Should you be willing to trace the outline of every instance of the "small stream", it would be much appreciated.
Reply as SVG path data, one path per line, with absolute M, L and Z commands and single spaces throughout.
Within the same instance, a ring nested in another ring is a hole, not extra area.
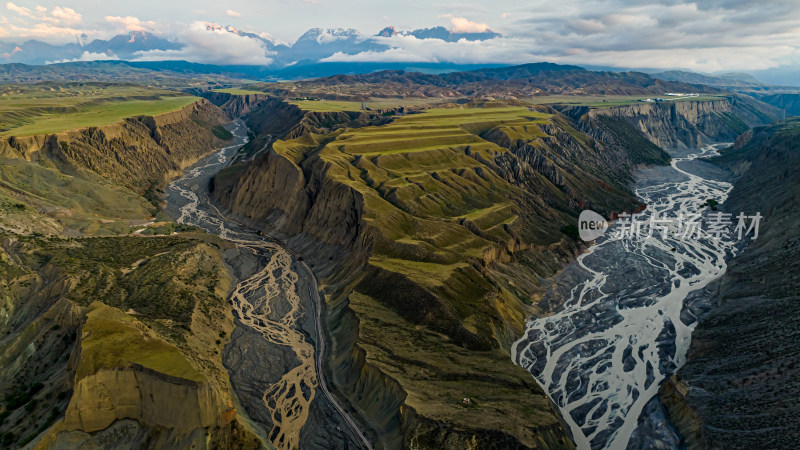
M 693 296 L 725 272 L 727 259 L 735 252 L 733 236 L 714 238 L 703 231 L 701 236 L 682 235 L 688 229 L 688 222 L 679 230 L 676 219 L 682 214 L 684 218 L 702 212 L 705 216 L 711 211 L 701 204 L 711 198 L 722 204 L 732 187 L 726 173 L 712 165 L 697 159 L 717 154 L 718 145 L 673 154 L 671 166 L 649 168 L 640 171 L 635 193 L 648 207 L 637 220 L 643 223 L 639 238 L 621 234 L 622 221 L 615 221 L 606 234 L 557 277 L 545 296 L 545 302 L 561 305 L 551 316 L 530 319 L 523 337 L 512 346 L 512 356 L 517 363 L 529 371 L 558 407 L 569 426 L 579 449 L 627 448 L 648 402 L 656 396 L 661 383 L 684 364 L 697 317 L 689 305 Z M 663 222 L 648 238 L 649 222 L 655 213 L 657 218 L 672 218 L 672 223 Z M 648 440 L 658 440 L 656 436 L 648 436 Z

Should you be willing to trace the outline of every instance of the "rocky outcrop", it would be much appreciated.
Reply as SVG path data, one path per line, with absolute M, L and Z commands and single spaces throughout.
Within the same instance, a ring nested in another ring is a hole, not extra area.
M 112 125 L 74 130 L 55 134 L 15 138 L 0 139 L 0 156 L 30 159 L 37 153 L 43 154 L 56 163 L 62 171 L 69 173 L 79 168 L 87 168 L 112 181 L 131 188 L 139 193 L 144 192 L 151 184 L 158 184 L 179 174 L 182 170 L 224 143 L 212 133 L 212 128 L 229 121 L 224 112 L 206 100 L 201 100 L 179 110 L 154 116 L 143 116 L 128 118 Z
M 233 94 L 221 92 L 208 91 L 202 93 L 202 96 L 221 109 L 231 118 L 236 118 L 244 116 L 262 105 L 262 103 L 272 98 L 266 94 Z
M 740 174 L 723 209 L 735 215 L 741 212 L 751 216 L 758 212 L 763 216 L 758 237 L 728 263 L 728 269 L 710 296 L 713 309 L 701 319 L 693 334 L 686 365 L 679 371 L 676 386 L 684 385 L 684 402 L 674 402 L 670 410 L 671 419 L 688 442 L 698 442 L 706 448 L 791 448 L 798 442 L 800 418 L 800 383 L 797 376 L 800 354 L 798 343 L 800 323 L 800 237 L 796 225 L 800 218 L 796 200 L 800 189 L 800 179 L 795 175 L 800 168 L 800 123 L 796 120 L 767 127 L 756 128 L 712 161 Z

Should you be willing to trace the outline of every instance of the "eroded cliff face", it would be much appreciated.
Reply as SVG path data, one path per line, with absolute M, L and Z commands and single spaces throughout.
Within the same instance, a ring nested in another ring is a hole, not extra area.
M 328 334 L 333 346 L 329 370 L 339 396 L 358 412 L 380 448 L 498 448 L 517 447 L 559 448 L 572 445 L 549 402 L 524 370 L 512 364 L 506 350 L 522 331 L 526 317 L 536 310 L 544 280 L 573 258 L 579 247 L 561 230 L 586 206 L 605 212 L 628 210 L 638 207 L 627 187 L 633 165 L 623 148 L 607 146 L 574 129 L 567 118 L 544 108 L 529 112 L 535 122 L 513 123 L 472 120 L 460 129 L 473 145 L 380 153 L 383 145 L 377 140 L 366 154 L 355 154 L 360 126 L 381 134 L 414 119 L 387 120 L 358 113 L 306 114 L 297 127 L 251 164 L 231 167 L 214 177 L 214 198 L 238 219 L 283 238 L 310 263 L 325 286 Z
M 742 212 L 749 216 L 759 213 L 763 216 L 758 237 L 729 262 L 726 273 L 708 294 L 712 306 L 694 331 L 686 363 L 672 383 L 682 389 L 662 388 L 662 403 L 668 406 L 671 420 L 691 446 L 706 448 L 792 448 L 800 439 L 797 426 L 800 421 L 800 383 L 797 376 L 800 355 L 797 344 L 800 315 L 800 238 L 797 229 L 800 180 L 796 174 L 800 167 L 800 122 L 795 121 L 756 128 L 740 137 L 732 147 L 711 160 L 739 176 L 729 197 L 721 208 L 734 216 Z
M 41 154 L 51 160 L 65 173 L 72 173 L 78 168 L 87 168 L 107 179 L 141 193 L 151 185 L 163 183 L 167 179 L 179 175 L 184 168 L 192 164 L 212 150 L 225 143 L 215 136 L 211 129 L 229 121 L 225 113 L 207 100 L 201 100 L 179 110 L 154 116 L 132 117 L 111 125 L 81 129 L 54 134 L 4 139 L 0 141 L 0 156 L 30 160 L 35 159 Z
M 582 129 L 597 138 L 606 142 L 617 140 L 622 136 L 631 135 L 635 132 L 641 133 L 652 143 L 664 149 L 679 148 L 696 148 L 713 142 L 731 142 L 739 135 L 751 127 L 768 124 L 779 118 L 779 111 L 774 107 L 745 96 L 731 95 L 720 99 L 704 101 L 682 101 L 642 102 L 630 105 L 596 108 L 564 106 L 557 107 L 578 122 Z M 644 149 L 649 153 L 653 153 L 652 149 Z
M 202 93 L 202 96 L 221 109 L 231 118 L 241 117 L 249 113 L 261 105 L 263 102 L 272 100 L 273 98 L 265 94 L 252 94 L 238 95 L 221 92 L 210 91 Z

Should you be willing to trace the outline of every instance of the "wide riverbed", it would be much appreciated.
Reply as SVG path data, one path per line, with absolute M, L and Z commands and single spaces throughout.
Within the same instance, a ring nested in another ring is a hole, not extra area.
M 647 404 L 657 393 L 661 383 L 683 365 L 696 321 L 692 303 L 702 289 L 726 271 L 726 260 L 734 251 L 734 241 L 729 237 L 715 238 L 705 234 L 707 221 L 703 223 L 703 238 L 688 234 L 689 222 L 685 219 L 702 212 L 706 216 L 714 211 L 702 204 L 709 198 L 722 204 L 732 187 L 727 174 L 698 158 L 715 155 L 718 145 L 673 154 L 672 166 L 643 169 L 637 176 L 636 194 L 648 207 L 636 220 L 642 223 L 639 237 L 620 233 L 634 228 L 615 221 L 607 233 L 558 276 L 544 298 L 546 303 L 562 305 L 551 315 L 530 320 L 524 335 L 512 348 L 512 358 L 531 373 L 559 408 L 580 449 L 635 447 L 631 437 L 636 434 L 638 442 L 651 431 L 639 430 Z M 648 238 L 650 218 L 668 218 Z M 675 444 L 657 434 L 644 437 L 652 444 L 661 439 L 661 446 L 670 447 Z M 683 217 L 683 229 L 678 228 L 678 217 Z
M 241 146 L 247 142 L 247 129 L 242 121 L 236 121 L 230 127 L 235 139 L 230 144 L 206 157 L 187 170 L 183 177 L 172 182 L 166 188 L 167 197 L 166 212 L 178 222 L 199 227 L 236 245 L 235 256 L 226 255 L 227 261 L 240 280 L 229 295 L 237 327 L 223 353 L 223 361 L 230 374 L 232 385 L 251 420 L 257 422 L 256 431 L 278 449 L 313 448 L 323 441 L 328 448 L 371 448 L 371 443 L 329 390 L 321 369 L 325 358 L 324 343 L 319 334 L 322 321 L 317 282 L 309 267 L 301 261 L 282 243 L 224 216 L 209 198 L 209 184 L 214 176 L 237 156 Z

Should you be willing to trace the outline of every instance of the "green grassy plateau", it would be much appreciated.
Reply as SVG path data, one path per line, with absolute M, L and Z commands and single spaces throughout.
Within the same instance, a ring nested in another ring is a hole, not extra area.
M 143 115 L 155 115 L 176 110 L 198 101 L 198 97 L 184 95 L 176 92 L 131 85 L 114 85 L 94 83 L 81 83 L 59 86 L 47 85 L 43 86 L 23 87 L 11 85 L 0 88 L 0 137 L 14 136 L 18 137 L 61 132 L 74 129 L 112 124 L 125 118 Z

